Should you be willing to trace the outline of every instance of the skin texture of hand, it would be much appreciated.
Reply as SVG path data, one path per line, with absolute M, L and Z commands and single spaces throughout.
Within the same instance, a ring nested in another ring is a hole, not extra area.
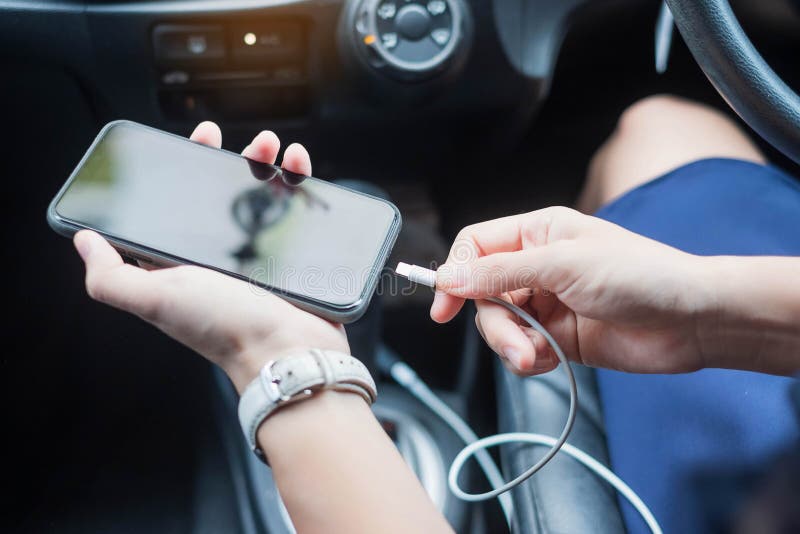
M 255 377 L 265 362 L 302 348 L 323 348 L 349 353 L 349 348 L 343 327 L 300 310 L 278 297 L 250 286 L 244 282 L 214 271 L 194 266 L 183 266 L 154 270 L 147 270 L 124 263 L 117 251 L 96 232 L 82 231 L 75 235 L 74 244 L 86 265 L 86 288 L 92 298 L 137 315 L 218 365 L 228 374 L 240 392 Z M 247 158 L 274 164 L 280 147 L 278 137 L 272 132 L 265 131 L 258 134 L 242 153 Z M 285 150 L 283 165 L 286 169 L 304 175 L 311 175 L 311 163 L 307 152 L 301 145 L 293 144 Z M 191 137 L 193 141 L 216 147 L 221 147 L 221 132 L 215 124 L 205 121 L 197 127 Z
M 458 235 L 447 261 L 437 272 L 437 291 L 430 314 L 436 322 L 447 322 L 457 314 L 466 298 L 480 299 L 489 296 L 503 296 L 534 315 L 548 329 L 571 359 L 588 365 L 641 373 L 669 373 L 694 371 L 705 366 L 697 333 L 697 316 L 713 304 L 698 273 L 699 258 L 635 234 L 609 222 L 566 208 L 554 207 L 468 226 Z M 496 304 L 477 299 L 476 324 L 485 340 L 511 370 L 519 374 L 528 375 L 550 371 L 558 365 L 555 355 L 541 335 L 518 322 L 517 317 Z

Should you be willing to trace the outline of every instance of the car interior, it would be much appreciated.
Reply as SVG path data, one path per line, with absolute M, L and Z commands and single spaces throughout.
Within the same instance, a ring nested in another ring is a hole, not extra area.
M 237 395 L 224 373 L 140 320 L 88 299 L 83 282 L 83 268 L 71 244 L 51 231 L 45 220 L 46 207 L 105 123 L 125 118 L 187 137 L 199 121 L 214 120 L 223 130 L 223 147 L 238 153 L 259 130 L 275 130 L 285 145 L 297 141 L 309 148 L 316 176 L 390 199 L 401 211 L 404 225 L 387 267 L 401 260 L 423 265 L 444 261 L 453 238 L 464 225 L 548 206 L 574 204 L 593 153 L 613 130 L 621 111 L 642 97 L 667 92 L 706 103 L 740 120 L 711 83 L 676 30 L 664 70 L 656 68 L 657 30 L 662 1 L 643 0 L 0 0 L 0 108 L 2 112 L 2 175 L 6 190 L 5 244 L 6 346 L 2 356 L 6 462 L 4 511 L 0 525 L 3 532 L 293 533 L 293 528 L 268 470 L 249 451 L 236 420 Z M 346 327 L 354 353 L 373 371 L 381 393 L 373 411 L 457 533 L 507 532 L 498 502 L 464 503 L 447 491 L 447 468 L 464 444 L 439 418 L 390 379 L 381 363 L 388 355 L 406 361 L 481 436 L 503 430 L 559 434 L 568 408 L 565 378 L 558 372 L 524 380 L 506 371 L 479 337 L 469 307 L 453 322 L 439 326 L 428 317 L 432 291 L 399 282 L 406 291 L 378 291 L 364 318 Z M 531 533 L 626 532 L 616 492 L 576 462 L 557 456 L 548 468 L 514 490 L 515 531 Z M 734 0 L 730 3 L 748 37 L 787 86 L 800 88 L 800 2 L 793 0 Z M 607 464 L 602 408 L 591 369 L 575 366 L 581 405 L 570 441 Z M 546 448 L 504 447 L 497 457 L 507 477 L 526 469 Z M 796 174 L 796 162 L 756 134 L 752 134 L 773 163 Z M 480 470 L 470 470 L 471 489 L 487 487 Z M 736 511 L 725 509 L 718 519 L 723 526 Z

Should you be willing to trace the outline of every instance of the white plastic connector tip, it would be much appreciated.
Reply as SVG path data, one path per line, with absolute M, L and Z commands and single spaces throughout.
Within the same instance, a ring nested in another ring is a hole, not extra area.
M 403 262 L 399 262 L 395 270 L 398 275 L 402 276 L 407 278 L 411 272 L 413 267 L 412 265 Z
M 415 283 L 431 287 L 436 287 L 436 273 L 435 271 L 418 266 L 400 262 L 395 270 L 398 275 L 403 276 Z

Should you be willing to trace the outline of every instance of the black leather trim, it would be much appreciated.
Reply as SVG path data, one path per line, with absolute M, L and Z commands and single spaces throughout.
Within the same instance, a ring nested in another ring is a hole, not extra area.
M 530 479 L 512 491 L 516 512 L 515 532 L 530 534 L 617 534 L 625 532 L 615 490 L 574 459 L 559 453 L 548 465 Z M 533 432 L 556 436 L 561 432 L 568 411 L 569 395 L 566 378 L 560 369 L 539 377 L 523 379 L 510 374 L 498 363 L 496 373 L 498 388 L 499 424 L 501 432 Z M 608 456 L 602 411 L 593 369 L 573 364 L 579 391 L 579 412 L 568 442 L 592 455 L 608 466 Z M 528 445 L 507 445 L 501 451 L 504 474 L 507 479 L 517 475 L 535 463 L 546 451 L 547 447 Z
M 697 62 L 720 93 L 745 122 L 775 147 L 796 162 L 800 164 L 800 98 L 769 66 L 746 35 L 735 16 L 727 0 L 666 0 L 675 18 L 676 24 Z

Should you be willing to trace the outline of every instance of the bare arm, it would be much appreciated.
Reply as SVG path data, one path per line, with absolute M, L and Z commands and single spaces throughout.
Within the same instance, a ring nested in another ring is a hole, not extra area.
M 800 258 L 780 257 L 710 257 L 698 259 L 698 268 L 709 291 L 708 305 L 702 313 L 698 330 L 702 350 L 708 366 L 741 369 L 776 374 L 792 374 L 800 370 Z
M 413 532 L 438 533 L 453 532 L 435 507 L 363 400 L 354 394 L 327 392 L 313 399 L 290 406 L 271 417 L 259 430 L 259 442 L 270 461 L 279 490 L 296 527 L 300 533 L 405 533 Z

